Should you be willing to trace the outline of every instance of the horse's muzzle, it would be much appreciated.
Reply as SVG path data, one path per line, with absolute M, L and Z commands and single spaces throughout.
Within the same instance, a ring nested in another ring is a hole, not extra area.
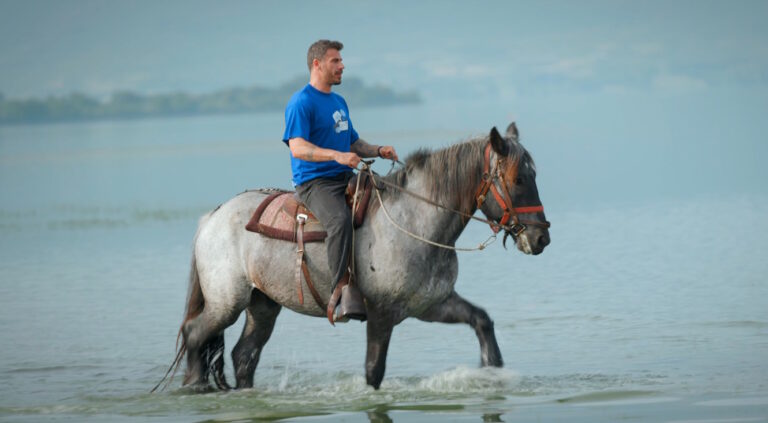
M 512 234 L 518 249 L 525 254 L 536 255 L 542 253 L 544 249 L 550 242 L 548 230 L 544 229 L 537 230 L 530 228 L 529 229 L 520 233 L 516 236 Z
M 550 242 L 550 237 L 548 231 L 543 231 L 543 233 L 533 235 L 532 249 L 531 253 L 534 255 L 539 255 Z

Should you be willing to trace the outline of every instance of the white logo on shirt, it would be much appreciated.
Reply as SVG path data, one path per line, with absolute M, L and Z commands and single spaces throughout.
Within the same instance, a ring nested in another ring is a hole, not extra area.
M 346 114 L 343 110 L 338 110 L 333 113 L 334 123 L 335 121 L 334 128 L 336 133 L 340 133 L 340 132 L 348 130 L 348 120 Z

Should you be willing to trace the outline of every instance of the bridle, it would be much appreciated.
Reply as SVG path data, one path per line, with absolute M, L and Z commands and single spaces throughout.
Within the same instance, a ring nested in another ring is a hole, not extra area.
M 514 207 L 504 175 L 501 169 L 506 158 L 502 157 L 497 158 L 495 167 L 491 173 L 490 166 L 490 157 L 491 145 L 490 140 L 485 149 L 482 183 L 478 189 L 475 200 L 478 210 L 483 204 L 490 189 L 499 206 L 504 212 L 502 218 L 497 222 L 488 219 L 484 219 L 462 211 L 447 207 L 432 200 L 381 178 L 376 179 L 376 174 L 369 168 L 373 161 L 361 161 L 362 167 L 361 171 L 367 172 L 371 178 L 372 184 L 380 205 L 386 217 L 392 225 L 405 234 L 428 244 L 443 248 L 459 251 L 469 251 L 482 250 L 495 239 L 500 230 L 504 229 L 504 245 L 509 234 L 515 239 L 523 233 L 528 226 L 536 226 L 544 228 L 550 228 L 550 222 L 546 221 L 523 220 L 517 215 L 530 213 L 543 212 L 543 205 Z M 488 224 L 493 232 L 493 236 L 475 248 L 460 248 L 435 242 L 419 236 L 404 228 L 394 221 L 384 205 L 380 192 L 383 188 L 379 184 L 386 185 L 435 206 L 467 218 L 479 221 Z M 496 181 L 501 181 L 502 187 L 501 191 L 497 188 Z M 517 175 L 518 163 L 514 167 L 514 174 Z M 507 225 L 511 218 L 513 225 Z
M 498 223 L 490 223 L 491 230 L 496 234 L 503 228 L 505 232 L 505 237 L 511 234 L 515 238 L 519 236 L 526 230 L 527 226 L 536 226 L 544 228 L 550 228 L 550 222 L 522 219 L 518 215 L 532 213 L 543 212 L 543 204 L 515 207 L 512 202 L 509 188 L 502 170 L 506 157 L 498 157 L 493 172 L 490 168 L 491 161 L 490 157 L 491 149 L 490 141 L 485 148 L 482 181 L 476 195 L 476 202 L 478 210 L 485 201 L 489 189 L 503 213 Z M 518 172 L 519 159 L 514 167 L 513 180 Z M 497 184 L 497 180 L 501 184 L 501 191 Z M 507 225 L 511 218 L 513 225 Z

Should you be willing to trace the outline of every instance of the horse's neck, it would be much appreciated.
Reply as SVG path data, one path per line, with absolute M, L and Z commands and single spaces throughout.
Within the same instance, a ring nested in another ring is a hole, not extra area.
M 434 189 L 446 189 L 440 182 L 434 183 L 423 171 L 410 176 L 408 182 L 404 188 L 423 197 L 430 198 L 444 207 L 438 207 L 423 200 L 404 193 L 398 197 L 398 208 L 404 211 L 411 223 L 407 226 L 415 229 L 427 239 L 444 244 L 453 245 L 465 229 L 469 219 L 452 210 L 458 210 L 471 215 L 476 211 L 476 207 L 472 206 L 468 209 L 462 209 L 461 199 L 469 199 L 474 201 L 475 187 L 465 187 L 462 192 L 454 192 L 442 197 L 433 195 Z M 449 177 L 453 175 L 445 175 Z

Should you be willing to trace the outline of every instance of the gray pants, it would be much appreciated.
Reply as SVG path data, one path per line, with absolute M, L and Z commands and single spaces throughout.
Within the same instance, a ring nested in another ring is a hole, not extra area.
M 351 213 L 345 198 L 345 192 L 348 182 L 353 175 L 351 171 L 329 178 L 317 178 L 306 182 L 296 187 L 296 191 L 299 198 L 322 224 L 327 233 L 325 241 L 331 275 L 332 291 L 347 270 L 349 256 L 352 246 L 353 231 Z

